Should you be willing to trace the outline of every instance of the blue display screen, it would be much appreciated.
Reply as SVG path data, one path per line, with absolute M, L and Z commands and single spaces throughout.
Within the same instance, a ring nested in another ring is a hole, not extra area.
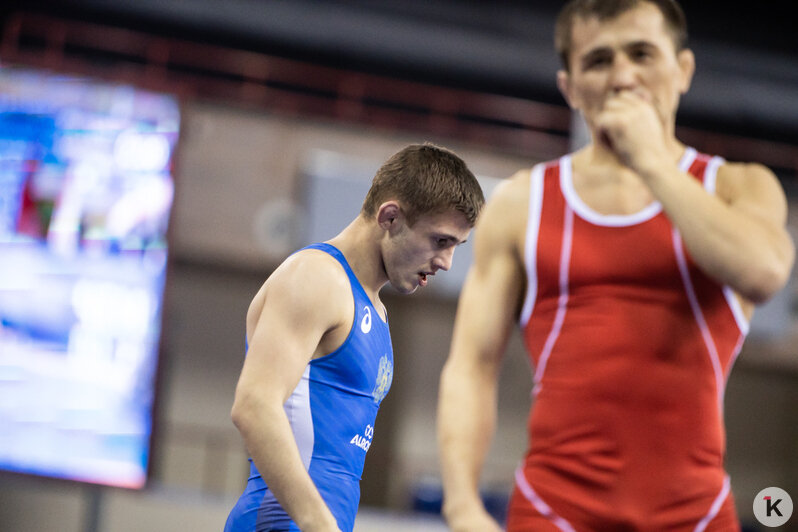
M 168 227 L 174 192 L 173 157 L 179 134 L 180 114 L 176 97 L 122 85 L 32 70 L 0 66 L 0 470 L 138 489 L 146 484 L 149 461 L 161 330 L 162 305 L 168 258 Z

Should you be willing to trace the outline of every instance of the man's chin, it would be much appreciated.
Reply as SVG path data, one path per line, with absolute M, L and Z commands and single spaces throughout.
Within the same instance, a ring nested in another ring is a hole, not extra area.
M 406 283 L 398 284 L 392 282 L 391 285 L 396 291 L 404 295 L 409 295 L 414 293 L 418 289 L 418 285 L 414 284 L 410 284 Z

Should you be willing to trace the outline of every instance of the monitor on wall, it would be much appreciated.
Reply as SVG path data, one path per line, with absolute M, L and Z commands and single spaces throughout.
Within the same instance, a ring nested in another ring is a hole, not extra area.
M 141 488 L 146 483 L 150 460 L 163 298 L 168 258 L 168 226 L 174 190 L 172 166 L 181 121 L 176 97 L 125 85 L 38 70 L 0 65 L 0 470 L 118 487 Z

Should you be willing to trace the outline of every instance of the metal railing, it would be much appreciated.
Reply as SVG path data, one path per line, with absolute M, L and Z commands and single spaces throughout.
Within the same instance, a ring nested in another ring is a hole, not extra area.
M 568 107 L 505 96 L 461 90 L 338 69 L 242 50 L 159 36 L 123 28 L 101 25 L 22 11 L 9 16 L 3 30 L 0 61 L 7 64 L 22 65 L 93 76 L 156 90 L 165 90 L 186 98 L 210 99 L 242 105 L 250 105 L 283 115 L 364 124 L 390 130 L 417 131 L 473 143 L 499 152 L 537 158 L 551 158 L 568 151 L 571 116 Z M 790 177 L 798 177 L 798 146 L 787 144 L 679 127 L 677 131 L 680 138 L 698 149 L 734 160 L 758 161 Z

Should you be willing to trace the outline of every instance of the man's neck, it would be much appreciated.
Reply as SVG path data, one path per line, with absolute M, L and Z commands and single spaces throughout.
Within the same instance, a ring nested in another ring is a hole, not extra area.
M 615 154 L 608 148 L 602 144 L 592 142 L 584 148 L 572 154 L 572 159 L 575 170 L 581 173 L 593 173 L 589 169 L 596 169 L 601 174 L 606 174 L 608 170 L 617 169 L 618 175 L 622 175 L 628 173 L 634 174 L 634 172 L 621 162 Z M 668 143 L 667 149 L 674 164 L 678 164 L 685 152 L 686 146 L 673 137 Z
M 344 255 L 357 278 L 372 300 L 376 300 L 379 292 L 388 280 L 382 260 L 379 242 L 383 233 L 375 221 L 367 219 L 361 214 L 337 235 L 327 242 L 339 249 Z

